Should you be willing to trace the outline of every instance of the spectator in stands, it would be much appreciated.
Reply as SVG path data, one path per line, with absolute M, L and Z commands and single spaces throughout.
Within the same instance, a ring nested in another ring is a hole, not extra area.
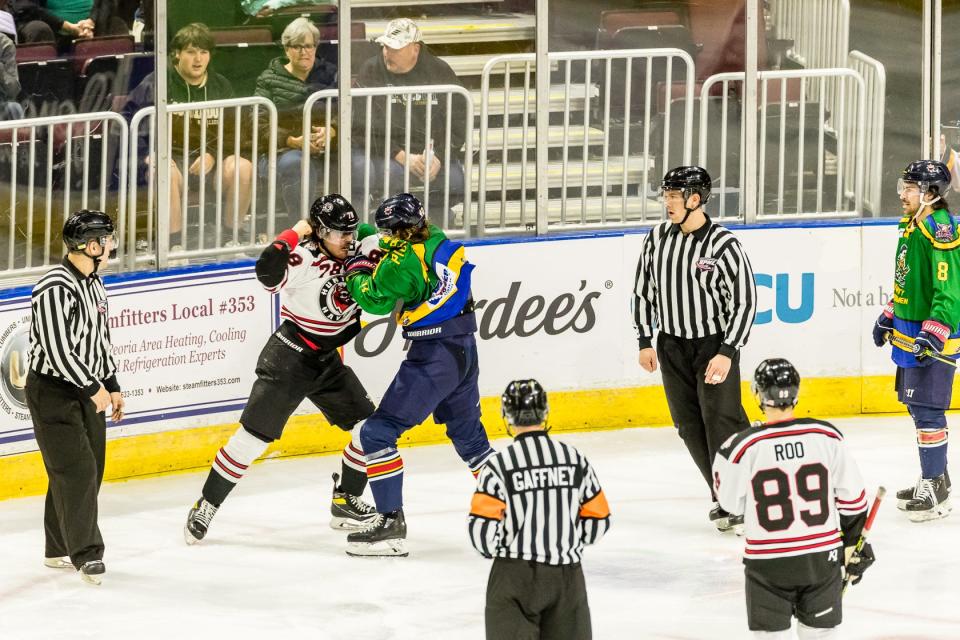
M 16 56 L 16 44 L 6 35 L 0 32 L 0 120 L 9 120 L 22 119 L 24 115 L 23 107 L 16 102 L 21 90 L 17 69 Z
M 240 0 L 240 7 L 243 13 L 252 17 L 265 17 L 270 15 L 278 9 L 290 6 L 303 6 L 313 4 L 328 4 L 330 0 Z
M 61 48 L 66 48 L 73 39 L 122 34 L 129 33 L 129 27 L 117 14 L 116 0 L 13 0 L 14 14 L 21 43 L 46 42 L 57 42 Z
M 310 155 L 310 190 L 307 201 L 311 202 L 318 195 L 324 162 L 323 155 L 334 151 L 332 141 L 336 133 L 334 123 L 325 122 L 325 109 L 316 109 L 311 119 L 312 129 L 310 139 L 304 141 L 302 109 L 307 97 L 315 92 L 336 87 L 337 77 L 336 66 L 316 57 L 319 29 L 306 18 L 301 17 L 292 21 L 282 32 L 281 41 L 285 55 L 272 60 L 257 79 L 255 95 L 270 99 L 277 107 L 277 189 L 281 204 L 289 217 L 290 225 L 307 213 L 300 211 L 301 171 L 302 153 L 306 150 Z M 260 149 L 266 149 L 269 131 L 266 110 L 260 109 L 260 137 L 263 142 Z M 336 160 L 330 157 L 331 175 L 336 167 Z M 266 158 L 261 161 L 266 170 Z M 277 228 L 285 228 L 279 222 Z
M 172 149 L 170 184 L 170 245 L 173 252 L 182 249 L 182 231 L 183 227 L 182 192 L 185 180 L 183 162 L 185 151 L 187 158 L 186 174 L 209 180 L 215 176 L 218 131 L 221 112 L 215 109 L 173 113 L 171 133 Z M 208 69 L 215 42 L 209 29 L 202 23 L 193 23 L 179 29 L 170 44 L 171 63 L 168 69 L 168 100 L 170 104 L 198 102 L 233 98 L 234 94 L 231 83 L 223 76 Z M 225 237 L 230 238 L 239 227 L 251 204 L 253 167 L 251 161 L 236 154 L 237 149 L 223 159 L 221 184 L 225 203 L 223 217 Z M 156 76 L 152 72 L 131 93 L 123 110 L 124 115 L 129 121 L 137 111 L 154 104 Z M 227 133 L 233 118 L 224 118 L 224 154 L 231 148 L 234 135 Z M 148 150 L 147 126 L 141 126 L 139 149 Z M 205 148 L 201 148 L 204 116 L 206 120 Z M 188 147 L 183 149 L 184 127 L 188 127 Z M 148 156 L 144 161 L 144 170 L 150 165 Z M 215 194 L 215 190 L 208 187 L 206 193 Z M 206 199 L 213 202 L 216 195 L 212 195 Z M 234 207 L 236 192 L 239 205 Z
M 373 100 L 371 124 L 371 157 L 366 160 L 364 149 L 366 100 L 355 100 L 355 124 L 352 182 L 354 202 L 358 208 L 369 206 L 363 201 L 364 171 L 369 167 L 370 195 L 390 194 L 404 190 L 405 164 L 409 163 L 411 189 L 415 190 L 429 179 L 431 216 L 435 224 L 441 224 L 445 173 L 449 174 L 450 205 L 462 202 L 464 192 L 463 149 L 465 141 L 465 100 L 453 96 L 451 104 L 450 157 L 444 157 L 446 134 L 446 97 L 432 95 L 430 131 L 426 131 L 426 98 L 421 95 L 412 95 L 410 149 L 404 148 L 406 140 L 405 121 L 407 99 L 403 96 L 392 97 L 390 131 L 386 129 L 385 99 Z M 450 66 L 423 46 L 420 29 L 411 20 L 403 18 L 391 21 L 376 42 L 382 46 L 381 54 L 366 61 L 359 72 L 358 83 L 361 87 L 381 87 L 450 84 L 463 86 Z M 383 185 L 385 147 L 389 141 L 389 186 Z
M 15 21 L 10 9 L 8 0 L 0 0 L 0 33 L 7 35 L 15 44 L 18 38 Z

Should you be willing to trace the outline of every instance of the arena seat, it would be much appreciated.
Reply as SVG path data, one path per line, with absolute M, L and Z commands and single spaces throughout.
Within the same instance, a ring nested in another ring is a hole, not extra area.
M 265 26 L 240 26 L 236 27 L 222 27 L 211 31 L 214 41 L 216 45 L 249 43 L 269 43 L 273 42 L 271 30 Z
M 596 48 L 600 49 L 607 48 L 614 48 L 611 44 L 612 36 L 622 29 L 631 28 L 669 26 L 679 25 L 688 26 L 678 10 L 666 10 L 658 8 L 651 10 L 616 10 L 602 11 L 596 42 Z
M 270 43 L 246 43 L 218 45 L 214 49 L 211 61 L 211 68 L 229 79 L 237 96 L 253 96 L 257 77 L 262 73 L 273 58 L 283 55 L 283 51 L 280 44 Z
M 72 58 L 74 62 L 74 68 L 77 74 L 81 74 L 85 64 L 89 59 L 100 56 L 125 54 L 134 52 L 134 37 L 129 35 L 117 35 L 73 40 Z
M 51 60 L 57 58 L 57 51 L 55 46 L 51 43 L 33 43 L 18 45 L 16 49 L 16 63 L 33 62 L 47 60 Z
M 67 102 L 72 103 L 75 97 L 75 73 L 71 61 L 66 59 L 47 60 L 20 63 L 16 66 L 22 89 L 20 101 L 26 106 L 26 102 L 32 102 L 39 112 L 43 110 L 42 105 L 52 103 L 57 105 Z
M 696 59 L 697 80 L 702 81 L 715 74 L 727 72 L 743 71 L 745 67 L 745 0 L 730 0 L 722 2 L 692 2 L 688 7 L 691 29 L 694 41 L 703 46 Z M 767 42 L 762 19 L 758 24 L 758 65 L 761 70 L 767 68 Z

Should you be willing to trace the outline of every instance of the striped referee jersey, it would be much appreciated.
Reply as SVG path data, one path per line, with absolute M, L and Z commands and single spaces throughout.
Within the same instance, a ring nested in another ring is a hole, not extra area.
M 856 463 L 846 450 L 842 433 L 830 423 L 813 419 L 793 419 L 745 429 L 727 440 L 719 450 L 714 461 L 714 489 L 721 507 L 731 513 L 744 515 L 745 543 L 744 558 L 748 560 L 783 558 L 827 551 L 856 543 L 866 519 L 867 505 L 864 483 Z
M 680 226 L 667 221 L 651 229 L 644 242 L 637 269 L 634 303 L 634 317 L 641 348 L 650 347 L 655 326 L 665 333 L 682 338 L 700 338 L 723 333 L 723 343 L 719 352 L 730 357 L 746 344 L 756 313 L 756 291 L 752 267 L 738 240 L 731 231 L 715 223 L 707 216 L 704 226 L 688 234 L 681 233 Z
M 566 565 L 580 562 L 584 545 L 596 543 L 610 527 L 610 510 L 596 475 L 586 459 L 573 446 L 551 439 L 545 431 L 539 430 L 519 434 L 510 446 L 490 458 L 480 472 L 468 519 L 468 527 L 472 545 L 485 557 L 522 559 L 552 565 Z
M 116 366 L 111 351 L 106 290 L 99 275 L 84 276 L 65 256 L 61 264 L 48 271 L 32 290 L 32 312 L 30 334 L 30 369 L 38 374 L 58 378 L 85 390 L 90 396 L 94 395 L 102 384 L 111 392 L 120 390 L 115 378 Z

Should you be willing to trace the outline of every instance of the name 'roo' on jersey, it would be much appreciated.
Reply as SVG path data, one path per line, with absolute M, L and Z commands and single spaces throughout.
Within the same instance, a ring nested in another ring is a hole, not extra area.
M 265 249 L 256 267 L 258 278 L 267 291 L 280 293 L 280 317 L 290 322 L 308 335 L 303 336 L 323 349 L 336 348 L 347 342 L 359 332 L 360 309 L 345 285 L 343 262 L 330 257 L 309 239 L 304 239 L 291 249 L 276 241 Z M 351 255 L 363 254 L 373 257 L 378 251 L 378 238 L 372 226 L 363 224 L 358 228 L 356 247 Z
M 790 557 L 822 552 L 855 544 L 865 520 L 867 502 L 863 480 L 855 461 L 847 454 L 842 433 L 830 423 L 813 419 L 794 419 L 745 429 L 728 439 L 718 452 L 714 464 L 714 489 L 722 507 L 733 514 L 743 514 L 746 542 L 744 559 L 766 559 Z

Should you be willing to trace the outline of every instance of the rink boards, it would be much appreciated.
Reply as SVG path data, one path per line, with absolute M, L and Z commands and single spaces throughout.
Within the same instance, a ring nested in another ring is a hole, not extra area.
M 473 293 L 477 304 L 481 365 L 480 382 L 484 422 L 491 435 L 503 435 L 498 396 L 509 379 L 536 377 L 550 392 L 550 423 L 556 431 L 670 424 L 658 374 L 646 374 L 636 365 L 637 345 L 631 308 L 637 258 L 646 232 L 605 232 L 545 238 L 468 241 L 468 259 L 475 264 Z M 127 396 L 127 418 L 122 425 L 108 424 L 108 480 L 205 466 L 234 429 L 254 379 L 254 366 L 262 344 L 278 324 L 279 300 L 259 287 L 251 260 L 235 263 L 108 277 L 112 337 L 120 382 Z M 891 292 L 896 234 L 891 222 L 852 221 L 734 227 L 753 265 L 758 291 L 758 317 L 740 365 L 745 381 L 761 359 L 776 356 L 789 358 L 805 377 L 799 410 L 826 416 L 898 411 L 889 354 L 872 346 L 870 327 Z M 45 477 L 22 396 L 29 322 L 29 288 L 3 292 L 0 308 L 0 498 L 34 494 L 45 490 Z M 404 355 L 404 343 L 392 319 L 365 316 L 363 333 L 343 351 L 375 401 L 385 390 Z M 267 455 L 276 456 L 338 451 L 346 442 L 344 434 L 328 425 L 309 403 L 303 404 Z M 402 440 L 409 445 L 443 440 L 443 428 L 428 424 L 409 431 Z M 746 381 L 743 399 L 753 418 L 756 414 Z

